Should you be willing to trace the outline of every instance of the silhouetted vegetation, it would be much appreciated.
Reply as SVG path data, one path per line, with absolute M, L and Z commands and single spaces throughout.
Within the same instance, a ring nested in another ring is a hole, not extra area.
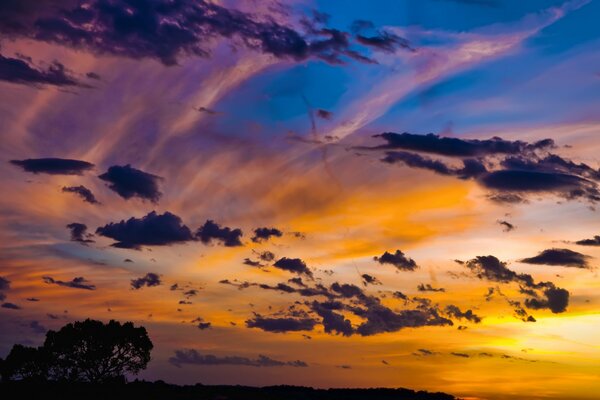
M 150 382 L 140 381 L 126 382 L 125 374 L 136 374 L 147 367 L 153 345 L 144 327 L 135 327 L 130 321 L 123 324 L 113 320 L 108 323 L 89 319 L 84 321 L 67 324 L 58 331 L 48 331 L 43 345 L 37 348 L 15 344 L 5 360 L 0 359 L 0 373 L 2 377 L 0 384 L 0 398 L 45 399 L 52 398 L 86 400 L 119 398 L 153 400 L 165 399 L 184 400 L 346 400 L 373 399 L 384 400 L 455 400 L 452 395 L 400 389 L 377 388 L 373 389 L 315 389 L 307 387 L 289 386 L 252 387 L 246 386 L 205 386 L 201 384 L 181 386 L 168 384 L 162 381 Z
M 21 381 L 0 384 L 0 396 L 4 393 L 13 393 L 23 399 L 48 399 L 49 392 L 52 398 L 85 400 L 106 399 L 182 400 L 340 400 L 456 400 L 453 396 L 442 393 L 433 393 L 403 389 L 388 389 L 384 388 L 368 389 L 315 389 L 306 387 L 290 386 L 274 386 L 261 388 L 244 386 L 205 386 L 200 384 L 183 386 L 167 384 L 161 381 L 155 382 L 149 382 L 137 381 L 128 383 L 114 384 L 66 383 L 53 382 L 42 385 L 29 384 Z
M 80 382 L 102 382 L 124 380 L 125 374 L 136 374 L 147 367 L 153 345 L 144 327 L 136 327 L 130 322 L 122 323 L 112 320 L 106 324 L 100 321 L 88 319 L 82 322 L 69 323 L 57 331 L 48 331 L 43 345 L 37 348 L 14 345 L 7 357 L 0 362 L 0 373 L 3 381 L 20 380 L 36 382 L 55 381 Z

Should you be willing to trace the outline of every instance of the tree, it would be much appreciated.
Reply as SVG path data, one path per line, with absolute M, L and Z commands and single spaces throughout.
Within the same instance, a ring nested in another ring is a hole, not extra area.
M 82 322 L 69 323 L 57 331 L 48 331 L 43 346 L 36 348 L 19 345 L 14 345 L 6 359 L 0 362 L 0 370 L 3 380 L 42 380 L 104 382 L 124 379 L 125 374 L 136 374 L 147 367 L 153 345 L 144 327 L 134 327 L 132 322 L 121 323 L 113 320 L 106 324 L 100 321 L 88 319 Z
M 136 327 L 130 322 L 122 323 L 112 320 L 106 324 L 99 321 L 88 319 L 84 321 L 67 324 L 57 332 L 53 331 L 48 331 L 43 347 L 52 361 L 49 373 L 52 380 L 101 382 L 123 377 L 126 373 L 136 374 L 145 369 L 150 359 L 150 352 L 153 346 L 144 327 Z
M 0 364 L 0 374 L 3 380 L 7 381 L 15 379 L 21 380 L 45 381 L 48 377 L 48 358 L 46 353 L 43 348 L 28 347 L 19 344 L 15 344 L 7 356 Z

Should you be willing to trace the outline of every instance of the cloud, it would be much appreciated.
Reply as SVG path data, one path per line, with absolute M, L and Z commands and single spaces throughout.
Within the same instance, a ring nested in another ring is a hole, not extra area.
M 150 58 L 156 59 L 167 65 L 177 64 L 179 58 L 186 56 L 207 57 L 214 42 L 219 39 L 227 39 L 231 45 L 243 46 L 282 59 L 303 60 L 314 57 L 336 65 L 347 59 L 353 59 L 365 62 L 373 61 L 352 48 L 354 44 L 363 44 L 385 50 L 402 43 L 398 38 L 381 36 L 369 37 L 354 42 L 348 33 L 322 26 L 324 19 L 303 20 L 304 31 L 300 31 L 282 24 L 267 16 L 261 17 L 204 0 L 142 0 L 138 1 L 116 0 L 109 2 L 101 0 L 92 0 L 84 3 L 66 3 L 59 7 L 49 7 L 43 4 L 29 3 L 23 12 L 16 13 L 9 9 L 0 10 L 0 33 L 9 37 L 24 37 L 89 51 L 99 54 L 111 54 L 135 59 Z
M 45 334 L 48 330 L 47 328 L 42 325 L 41 325 L 39 321 L 37 321 L 35 320 L 30 322 L 29 326 L 35 334 Z
M 162 283 L 159 275 L 155 273 L 149 272 L 145 276 L 131 280 L 131 287 L 136 290 L 140 289 L 145 286 L 148 287 L 153 287 L 161 285 Z
M 70 71 L 67 70 L 64 65 L 56 61 L 53 62 L 45 68 L 39 68 L 32 64 L 29 59 L 23 58 L 12 58 L 4 56 L 0 53 L 0 81 L 34 86 L 45 85 L 49 85 L 63 87 L 73 86 L 82 87 L 91 87 L 81 83 L 71 75 Z
M 497 223 L 502 226 L 503 226 L 503 231 L 505 232 L 509 232 L 515 229 L 515 226 L 509 222 L 504 220 L 498 220 Z
M 258 243 L 264 241 L 268 241 L 272 237 L 281 237 L 284 233 L 278 229 L 274 228 L 261 227 L 254 230 L 254 236 L 250 239 L 254 242 Z
M 586 255 L 567 249 L 552 248 L 544 250 L 536 256 L 522 259 L 520 261 L 524 263 L 533 264 L 544 265 L 561 266 L 581 268 L 588 268 L 588 261 L 590 257 Z
M 417 286 L 417 290 L 423 292 L 445 292 L 445 289 L 443 288 L 435 288 L 430 285 L 432 284 L 420 284 Z
M 474 179 L 480 185 L 493 192 L 489 197 L 492 201 L 508 203 L 524 202 L 522 194 L 541 193 L 551 193 L 567 199 L 584 199 L 591 202 L 600 202 L 600 191 L 597 186 L 600 181 L 600 171 L 583 163 L 577 163 L 547 151 L 556 147 L 552 139 L 544 139 L 533 143 L 506 140 L 496 137 L 489 139 L 464 139 L 434 135 L 416 135 L 405 132 L 401 134 L 388 132 L 376 136 L 384 139 L 387 143 L 379 146 L 355 148 L 361 150 L 389 150 L 381 161 L 390 164 L 400 163 L 412 168 L 425 169 L 444 176 L 452 176 L 462 179 Z M 445 157 L 462 157 L 462 167 L 451 164 L 446 160 L 429 158 L 417 153 L 427 153 Z
M 312 272 L 307 266 L 304 261 L 298 258 L 292 258 L 282 257 L 273 264 L 274 267 L 291 272 L 299 274 L 304 274 L 308 276 L 312 276 Z
M 91 290 L 95 290 L 97 286 L 90 284 L 88 280 L 82 277 L 76 277 L 69 281 L 56 280 L 49 276 L 43 276 L 42 278 L 45 283 L 49 284 L 53 284 L 66 287 L 78 289 Z
M 333 117 L 333 113 L 329 111 L 322 109 L 317 109 L 316 111 L 316 115 L 320 118 L 325 120 L 329 120 Z
M 0 291 L 5 291 L 10 289 L 10 280 L 6 279 L 8 278 L 2 277 L 0 275 Z
M 227 227 L 223 227 L 211 220 L 207 220 L 204 225 L 199 228 L 196 232 L 195 237 L 199 239 L 202 243 L 209 244 L 214 240 L 222 243 L 224 246 L 229 247 L 242 246 L 241 238 L 243 233 L 239 228 L 233 229 Z
M 383 139 L 388 143 L 381 145 L 365 149 L 402 149 L 453 157 L 478 157 L 499 154 L 519 154 L 536 150 L 542 150 L 554 147 L 554 142 L 550 139 L 541 140 L 532 144 L 520 141 L 510 141 L 495 137 L 486 140 L 472 139 L 463 139 L 451 137 L 443 137 L 431 133 L 426 135 L 413 134 L 405 132 L 401 134 L 388 132 L 372 136 Z
M 382 264 L 390 264 L 396 267 L 397 269 L 407 271 L 413 271 L 418 268 L 416 262 L 412 259 L 404 255 L 403 251 L 397 250 L 393 255 L 387 251 L 379 257 L 374 257 L 374 260 Z
M 364 20 L 355 20 L 351 26 L 351 30 L 355 35 L 356 39 L 358 42 L 375 50 L 387 53 L 393 53 L 401 48 L 414 51 L 407 40 L 393 33 L 383 30 L 376 30 L 373 22 Z
M 442 175 L 451 176 L 456 176 L 462 179 L 466 179 L 475 178 L 486 173 L 487 169 L 481 161 L 474 159 L 466 159 L 462 160 L 463 164 L 463 168 L 454 168 L 441 161 L 422 156 L 415 153 L 400 151 L 387 152 L 385 157 L 380 160 L 383 162 L 393 164 L 399 162 L 409 167 L 428 170 Z
M 127 221 L 123 220 L 117 223 L 110 223 L 102 227 L 96 228 L 96 234 L 113 239 L 117 242 L 111 245 L 114 247 L 139 250 L 143 245 L 150 246 L 157 246 L 170 245 L 178 243 L 182 243 L 193 240 L 192 234 L 189 228 L 183 224 L 181 218 L 169 212 L 162 214 L 158 214 L 154 211 L 141 218 L 131 218 Z
M 553 287 L 549 287 L 549 288 L 543 291 L 545 299 L 531 298 L 525 299 L 525 304 L 528 308 L 535 309 L 543 309 L 548 308 L 554 313 L 561 313 L 565 311 L 568 305 L 569 299 L 569 292 L 565 289 Z
M 209 322 L 200 322 L 197 324 L 197 328 L 201 330 L 205 330 L 211 328 L 212 326 L 213 325 Z
M 381 333 L 398 331 L 404 328 L 413 328 L 425 326 L 440 326 L 453 325 L 452 321 L 439 315 L 438 311 L 434 308 L 413 309 L 401 310 L 396 312 L 383 305 L 378 301 L 370 301 L 365 310 L 355 310 L 356 315 L 366 318 L 366 321 L 362 323 L 356 328 L 356 332 L 363 336 L 369 336 Z
M 99 176 L 99 178 L 109 183 L 108 187 L 124 199 L 128 199 L 136 197 L 156 203 L 158 202 L 162 194 L 159 190 L 158 183 L 162 178 L 142 171 L 134 168 L 128 164 L 124 166 L 115 165 L 108 168 L 107 172 Z
M 249 328 L 257 328 L 269 332 L 281 333 L 293 331 L 312 331 L 317 323 L 318 322 L 311 318 L 273 317 L 274 318 L 264 317 L 256 313 L 255 317 L 246 321 L 246 326 Z
M 408 49 L 413 50 L 410 45 L 410 43 L 406 39 L 392 33 L 385 31 L 380 31 L 373 35 L 367 35 L 357 34 L 356 37 L 357 42 L 361 44 L 386 53 L 393 53 L 400 49 Z
M 71 241 L 79 242 L 84 245 L 86 245 L 90 243 L 94 243 L 94 240 L 88 238 L 93 234 L 87 233 L 87 225 L 80 223 L 71 223 L 66 226 L 71 232 Z
M 266 266 L 258 261 L 251 260 L 250 258 L 246 258 L 243 260 L 243 264 L 246 265 L 254 267 L 263 267 Z
M 350 336 L 353 334 L 354 330 L 351 324 L 350 320 L 346 319 L 343 314 L 335 312 L 327 306 L 327 303 L 321 303 L 314 301 L 311 306 L 314 311 L 322 318 L 322 324 L 326 333 L 333 333 L 340 334 L 344 336 Z
M 367 274 L 361 274 L 361 277 L 363 281 L 363 284 L 367 285 L 368 284 L 377 285 L 381 285 L 381 282 L 374 276 Z
M 63 187 L 61 192 L 69 193 L 73 193 L 77 195 L 82 198 L 84 202 L 87 202 L 91 204 L 100 204 L 94 195 L 91 190 L 82 185 L 78 186 Z
M 183 350 L 176 350 L 174 357 L 169 358 L 170 363 L 178 367 L 185 364 L 194 365 L 208 365 L 212 366 L 223 365 L 233 365 L 257 367 L 280 367 L 284 366 L 297 367 L 306 367 L 309 365 L 303 361 L 298 360 L 294 361 L 279 361 L 263 355 L 259 355 L 255 360 L 247 357 L 233 356 L 225 356 L 221 357 L 214 355 L 206 354 L 202 354 L 198 351 L 194 349 L 185 349 Z
M 94 164 L 83 161 L 70 159 L 52 158 L 41 158 L 37 159 L 13 160 L 9 163 L 21 167 L 24 171 L 36 174 L 42 173 L 56 175 L 81 175 L 85 172 L 94 168 Z
M 446 314 L 453 318 L 460 319 L 465 319 L 472 322 L 477 323 L 481 323 L 481 318 L 477 315 L 471 310 L 461 311 L 460 308 L 454 305 L 447 305 L 444 310 Z
M 588 246 L 600 246 L 600 236 L 596 235 L 591 239 L 583 239 L 576 242 L 575 243 L 579 245 Z
M 451 352 L 450 354 L 457 357 L 466 358 L 470 358 L 470 355 L 465 353 L 455 352 Z
M 5 303 L 3 303 L 0 307 L 7 309 L 10 309 L 17 310 L 21 309 L 21 307 L 13 303 L 7 302 Z
M 503 283 L 517 282 L 520 287 L 520 292 L 529 296 L 525 301 L 525 305 L 529 308 L 536 309 L 548 308 L 554 313 L 560 313 L 565 311 L 568 305 L 569 299 L 569 292 L 564 289 L 556 287 L 553 282 L 536 282 L 530 274 L 519 274 L 507 268 L 505 263 L 493 256 L 479 256 L 464 263 L 478 278 Z M 521 308 L 520 303 L 507 299 L 511 305 L 516 307 L 516 312 L 521 319 L 528 321 L 533 320 L 528 318 L 526 312 Z

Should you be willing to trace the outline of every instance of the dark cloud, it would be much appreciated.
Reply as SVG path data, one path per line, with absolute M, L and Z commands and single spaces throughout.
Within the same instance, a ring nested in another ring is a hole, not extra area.
M 201 330 L 205 330 L 211 328 L 212 326 L 213 325 L 209 322 L 200 322 L 197 324 L 197 328 Z
M 588 268 L 588 261 L 590 257 L 586 255 L 567 249 L 552 248 L 544 250 L 536 256 L 522 259 L 520 261 L 524 263 L 544 265 L 561 266 L 581 268 Z
M 90 79 L 99 80 L 101 80 L 101 76 L 98 74 L 94 72 L 88 72 L 87 74 L 86 72 L 86 77 Z
M 30 60 L 23 58 L 13 58 L 4 56 L 0 53 L 0 81 L 4 81 L 17 84 L 21 84 L 35 86 L 45 85 L 62 86 L 67 87 L 69 86 L 90 87 L 81 83 L 71 75 L 70 71 L 66 69 L 64 65 L 56 61 L 44 68 L 33 65 Z
M 131 285 L 132 289 L 138 290 L 145 286 L 148 287 L 153 287 L 158 286 L 162 284 L 162 282 L 159 275 L 155 273 L 149 272 L 145 276 L 131 280 Z
M 345 298 L 360 297 L 364 296 L 364 293 L 362 289 L 356 285 L 343 283 L 343 284 L 336 282 L 330 286 L 332 291 L 340 295 Z
M 503 227 L 503 231 L 505 232 L 509 232 L 515 229 L 515 226 L 509 222 L 504 220 L 498 220 L 497 223 Z
M 545 139 L 531 144 L 520 141 L 509 141 L 496 137 L 486 140 L 443 137 L 434 134 L 420 135 L 405 132 L 401 134 L 388 132 L 373 136 L 384 139 L 387 143 L 383 145 L 372 147 L 369 149 L 402 149 L 435 154 L 453 157 L 478 157 L 499 154 L 520 154 L 529 151 L 542 150 L 554 147 L 554 142 L 550 139 Z
M 208 354 L 204 355 L 193 349 L 185 349 L 183 350 L 176 350 L 174 357 L 169 358 L 170 363 L 178 367 L 185 364 L 196 365 L 208 365 L 212 366 L 223 365 L 233 365 L 259 367 L 279 367 L 283 366 L 298 367 L 307 367 L 308 365 L 304 362 L 299 360 L 293 361 L 279 361 L 263 355 L 260 355 L 255 359 L 237 356 L 227 356 L 221 357 Z
M 555 146 L 551 138 L 532 143 L 505 140 L 497 137 L 485 140 L 441 137 L 433 134 L 423 135 L 416 135 L 408 133 L 399 134 L 387 132 L 376 136 L 385 139 L 388 144 L 372 147 L 357 147 L 362 150 L 389 150 L 381 161 L 390 164 L 400 163 L 412 168 L 425 169 L 441 175 L 457 177 L 461 179 L 475 179 L 477 183 L 493 192 L 489 197 L 493 202 L 512 203 L 526 202 L 521 194 L 544 193 L 551 193 L 567 199 L 582 199 L 592 202 L 600 202 L 600 191 L 597 186 L 600 181 L 600 171 L 583 163 L 577 163 L 547 151 Z M 462 157 L 462 167 L 450 164 L 446 160 L 429 158 L 411 151 L 429 153 L 447 157 Z
M 344 336 L 351 336 L 354 330 L 351 324 L 350 320 L 346 319 L 343 314 L 335 312 L 330 308 L 316 301 L 312 302 L 312 308 L 322 319 L 322 324 L 326 333 L 333 333 L 340 334 Z
M 374 257 L 374 260 L 382 264 L 390 264 L 401 270 L 409 271 L 413 271 L 418 268 L 416 262 L 412 259 L 404 255 L 403 251 L 397 250 L 394 254 L 392 254 L 386 251 L 384 254 L 379 257 Z
M 243 264 L 246 265 L 254 267 L 263 267 L 266 266 L 258 261 L 251 260 L 250 258 L 246 258 L 243 260 Z
M 71 238 L 69 239 L 72 241 L 78 242 L 84 245 L 91 243 L 95 241 L 89 238 L 94 235 L 87 233 L 87 225 L 80 223 L 76 223 L 74 222 L 66 226 L 70 231 Z
M 451 352 L 450 354 L 457 357 L 465 358 L 469 358 L 470 356 L 469 354 L 457 352 Z
M 66 287 L 78 289 L 91 290 L 95 290 L 97 286 L 90 284 L 88 280 L 82 277 L 76 277 L 69 281 L 56 280 L 49 276 L 43 276 L 42 278 L 45 283 L 49 284 L 53 284 Z
M 112 244 L 113 247 L 139 250 L 143 245 L 150 246 L 173 245 L 171 244 L 181 243 L 193 240 L 192 234 L 189 228 L 183 224 L 181 219 L 177 216 L 169 212 L 162 214 L 158 214 L 154 211 L 141 218 L 131 218 L 127 221 L 123 220 L 117 223 L 110 223 L 102 227 L 96 228 L 96 234 L 113 239 L 118 242 Z
M 35 320 L 30 322 L 29 326 L 32 330 L 34 333 L 39 334 L 41 335 L 46 333 L 48 330 L 47 328 L 42 325 L 41 325 L 39 321 L 38 321 Z
M 21 167 L 24 171 L 36 174 L 42 173 L 56 175 L 81 175 L 85 172 L 92 169 L 95 165 L 88 162 L 70 159 L 52 158 L 41 158 L 37 159 L 13 160 L 9 163 Z
M 443 288 L 435 288 L 430 285 L 432 284 L 420 284 L 417 286 L 417 290 L 423 292 L 445 292 L 445 289 Z
M 361 44 L 386 53 L 393 53 L 400 49 L 408 49 L 413 50 L 410 45 L 410 43 L 406 39 L 392 33 L 385 31 L 380 31 L 373 35 L 364 35 L 360 34 L 356 35 L 356 40 Z
M 304 18 L 302 31 L 281 24 L 269 17 L 261 17 L 203 0 L 109 0 L 92 0 L 85 2 L 76 2 L 55 7 L 29 1 L 23 12 L 16 13 L 10 8 L 0 9 L 0 33 L 8 37 L 24 37 L 58 44 L 99 54 L 109 54 L 137 59 L 150 58 L 159 60 L 166 65 L 174 65 L 183 56 L 207 57 L 214 42 L 219 39 L 228 39 L 231 45 L 239 45 L 284 59 L 303 60 L 314 57 L 335 64 L 343 63 L 345 59 L 353 59 L 364 62 L 374 62 L 354 49 L 353 44 L 364 45 L 387 51 L 394 47 L 403 47 L 403 41 L 391 34 L 380 33 L 374 37 L 366 36 L 353 41 L 349 33 L 323 26 L 326 20 L 315 17 L 311 19 Z
M 250 239 L 254 242 L 258 242 L 267 241 L 272 237 L 281 237 L 284 233 L 278 229 L 274 228 L 261 227 L 254 230 L 254 236 Z
M 317 109 L 316 111 L 316 115 L 320 118 L 322 119 L 329 120 L 333 117 L 333 113 L 329 111 L 322 109 Z
M 364 20 L 355 20 L 351 26 L 351 30 L 355 35 L 356 39 L 358 42 L 375 50 L 382 51 L 388 53 L 392 53 L 401 48 L 412 50 L 412 49 L 408 40 L 390 32 L 383 30 L 376 30 L 373 22 Z
M 391 164 L 401 163 L 409 167 L 428 170 L 442 175 L 451 176 L 456 176 L 462 179 L 468 179 L 477 177 L 486 173 L 488 171 L 481 161 L 474 159 L 466 159 L 462 160 L 463 164 L 462 168 L 452 167 L 441 161 L 422 156 L 415 153 L 400 151 L 394 151 L 392 152 L 387 152 L 385 157 L 380 161 Z
M 78 186 L 63 187 L 61 192 L 69 193 L 73 193 L 77 195 L 85 201 L 91 204 L 100 204 L 94 195 L 91 190 L 82 185 Z
M 575 243 L 579 245 L 588 246 L 600 246 L 600 236 L 597 235 L 593 237 L 595 238 L 589 239 L 583 239 L 576 242 Z
M 569 292 L 565 289 L 553 287 L 548 287 L 543 293 L 546 299 L 540 299 L 533 297 L 525 300 L 525 304 L 528 308 L 535 309 L 543 309 L 548 308 L 554 313 L 561 313 L 565 311 L 568 305 L 569 299 Z
M 413 353 L 413 355 L 420 356 L 430 356 L 434 355 L 439 354 L 439 353 L 426 349 L 418 349 L 417 351 Z
M 10 282 L 7 278 L 3 277 L 0 276 L 0 291 L 5 291 L 10 289 Z
M 291 272 L 299 274 L 304 274 L 308 276 L 312 276 L 312 273 L 303 260 L 296 258 L 291 258 L 283 257 L 276 261 L 273 265 L 274 267 Z
M 460 308 L 454 305 L 447 305 L 444 310 L 446 314 L 453 318 L 458 319 L 465 319 L 472 322 L 477 323 L 481 323 L 481 318 L 477 315 L 471 310 L 461 311 Z
M 488 194 L 488 199 L 496 203 L 503 204 L 515 204 L 524 203 L 528 202 L 524 198 L 517 194 L 511 193 L 494 193 L 489 195 Z
M 5 303 L 3 303 L 0 307 L 7 309 L 10 309 L 17 310 L 21 309 L 21 307 L 13 303 L 7 302 Z
M 207 220 L 204 225 L 199 228 L 196 232 L 195 237 L 199 239 L 203 243 L 208 244 L 212 242 L 213 240 L 222 243 L 224 246 L 229 247 L 242 246 L 241 238 L 243 233 L 239 228 L 233 229 L 227 227 L 223 227 L 211 220 Z
M 274 317 L 264 317 L 258 314 L 256 314 L 253 318 L 246 321 L 246 326 L 250 328 L 258 328 L 265 331 L 271 332 L 282 333 L 292 331 L 309 331 L 313 330 L 317 322 L 311 318 Z
M 262 261 L 269 262 L 273 261 L 275 258 L 275 254 L 269 251 L 259 252 L 259 257 Z
M 363 284 L 367 285 L 368 284 L 376 285 L 380 285 L 381 283 L 376 277 L 368 274 L 362 274 L 361 277 L 363 281 Z
M 393 294 L 393 297 L 399 299 L 406 301 L 408 301 L 408 296 L 407 296 L 403 293 L 399 291 L 395 291 Z
M 142 171 L 134 168 L 128 164 L 124 166 L 115 165 L 108 168 L 107 172 L 99 176 L 99 178 L 109 183 L 108 187 L 124 199 L 129 199 L 135 197 L 157 203 L 162 194 L 159 190 L 158 183 L 162 178 Z
M 569 292 L 564 289 L 556 287 L 553 282 L 536 282 L 530 274 L 519 274 L 507 268 L 505 263 L 493 256 L 479 256 L 464 263 L 479 279 L 485 279 L 496 282 L 505 283 L 515 282 L 519 284 L 521 293 L 530 297 L 525 300 L 525 304 L 528 308 L 537 309 L 548 308 L 554 313 L 564 312 L 568 306 L 569 296 Z M 528 316 L 526 312 L 521 307 L 520 303 L 507 299 L 510 304 L 515 307 L 515 311 L 519 317 L 525 321 L 536 321 L 533 317 Z
M 388 332 L 395 332 L 405 328 L 413 328 L 425 326 L 438 326 L 453 325 L 452 321 L 439 315 L 438 311 L 434 308 L 430 308 L 402 310 L 396 312 L 383 305 L 378 301 L 372 301 L 365 309 L 358 312 L 357 315 L 367 319 L 356 328 L 356 332 L 363 336 L 368 336 Z

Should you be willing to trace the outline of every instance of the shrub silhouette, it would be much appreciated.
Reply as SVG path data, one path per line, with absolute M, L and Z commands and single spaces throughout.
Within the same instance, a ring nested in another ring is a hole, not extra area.
M 112 320 L 106 324 L 100 321 L 88 319 L 82 322 L 69 323 L 57 331 L 48 331 L 43 346 L 36 348 L 14 345 L 7 357 L 2 363 L 0 370 L 3 380 L 47 380 L 78 382 L 105 382 L 125 379 L 125 374 L 136 374 L 147 367 L 153 345 L 144 327 L 136 327 L 130 322 L 122 323 Z

